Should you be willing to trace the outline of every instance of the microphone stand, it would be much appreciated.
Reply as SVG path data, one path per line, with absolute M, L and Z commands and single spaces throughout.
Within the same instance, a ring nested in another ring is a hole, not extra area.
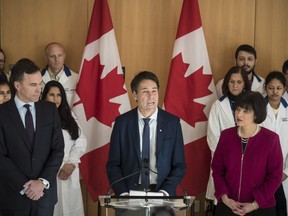
M 147 172 L 144 173 L 148 176 L 150 171 L 160 176 L 161 176 L 159 173 L 151 169 L 149 165 L 149 159 L 145 158 L 143 158 L 143 161 L 142 168 L 133 173 L 123 177 L 113 182 L 112 182 L 107 191 L 107 195 L 104 199 L 104 202 L 106 206 L 109 206 L 109 204 L 111 201 L 111 190 L 113 186 L 119 182 L 124 180 L 135 175 L 140 173 L 142 170 L 143 169 L 147 169 Z M 181 182 L 176 181 L 172 178 L 168 176 L 167 178 L 167 176 L 164 178 L 175 183 L 180 184 L 181 187 L 183 192 L 183 197 L 179 197 L 177 196 L 173 197 L 169 196 L 166 196 L 165 199 L 170 199 L 179 198 L 183 199 L 183 203 L 187 206 L 182 208 L 183 209 L 188 208 L 190 203 L 190 199 L 191 197 L 187 195 L 187 191 Z M 151 199 L 159 198 L 158 196 L 154 197 L 155 196 L 147 196 L 149 191 L 148 185 L 142 186 L 143 188 L 146 193 L 146 196 L 133 196 L 133 199 L 145 199 L 145 202 L 149 203 L 148 202 L 148 198 Z M 113 196 L 113 198 L 125 198 L 122 196 Z
M 187 191 L 183 185 L 182 182 L 175 182 L 175 180 L 170 177 L 165 177 L 166 179 L 175 183 L 179 183 L 182 189 L 183 193 L 183 202 L 187 207 L 188 209 L 190 202 L 190 196 L 187 195 Z M 159 173 L 153 170 L 148 166 L 147 168 L 150 169 L 148 170 L 160 176 Z
M 149 159 L 147 158 L 143 158 L 143 164 L 142 169 L 146 169 L 144 170 L 145 172 L 145 178 L 147 178 L 148 180 L 149 176 L 150 168 Z M 147 183 L 146 185 L 142 185 L 143 188 L 146 193 L 146 197 L 148 197 L 149 187 L 149 186 Z M 147 203 L 148 202 L 148 198 L 145 198 L 145 202 Z
M 128 178 L 140 173 L 142 169 L 140 169 L 133 173 L 123 177 L 111 183 L 107 191 L 107 195 L 104 199 L 105 204 L 108 205 L 111 201 L 111 190 L 113 186 L 117 183 L 122 181 Z

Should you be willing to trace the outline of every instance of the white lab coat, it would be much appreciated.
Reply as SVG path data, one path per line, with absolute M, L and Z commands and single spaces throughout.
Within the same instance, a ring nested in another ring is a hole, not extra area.
M 85 153 L 87 144 L 86 138 L 83 134 L 82 129 L 80 129 L 79 138 L 76 140 L 71 140 L 71 136 L 67 130 L 62 130 L 64 138 L 65 145 L 63 162 L 61 167 L 66 163 L 73 163 L 76 167 L 69 178 L 66 180 L 60 180 L 57 175 L 57 185 L 58 201 L 54 209 L 54 216 L 84 216 L 84 212 L 82 196 L 81 190 L 79 169 L 78 165 L 80 162 L 80 157 Z
M 282 97 L 280 105 L 278 109 L 278 113 L 277 118 L 276 118 L 272 108 L 268 102 L 267 107 L 267 116 L 265 120 L 261 125 L 262 126 L 267 128 L 273 131 L 279 135 L 281 146 L 283 157 L 283 163 L 284 161 L 283 167 L 283 171 L 288 177 L 288 138 L 287 133 L 288 135 L 288 104 Z M 281 183 L 283 183 L 283 187 L 285 194 L 286 197 L 286 201 L 288 201 L 288 179 Z
M 288 94 L 287 89 L 282 96 L 282 99 L 283 97 L 286 101 L 287 103 L 288 101 Z
M 234 115 L 232 110 L 231 107 L 229 98 L 227 97 L 222 96 L 222 97 L 214 102 L 211 108 L 208 120 L 207 136 L 207 140 L 209 147 L 211 151 L 211 156 L 213 159 L 213 155 L 216 149 L 220 136 L 221 132 L 225 129 L 235 126 Z M 210 174 L 206 192 L 206 198 L 211 200 L 215 200 L 214 194 L 215 190 L 211 171 L 210 169 Z
M 265 81 L 264 78 L 263 78 L 259 76 L 254 73 L 253 76 L 253 80 L 251 88 L 252 91 L 256 91 L 259 92 L 263 95 L 265 95 L 264 85 Z M 224 79 L 222 79 L 218 81 L 216 85 L 216 90 L 217 96 L 219 99 L 222 95 L 223 96 L 222 90 L 222 86 Z
M 66 66 L 64 66 L 62 70 L 64 70 L 61 76 L 58 81 L 59 82 L 61 83 L 65 91 L 67 99 L 67 101 L 70 107 L 74 106 L 73 105 L 74 95 L 76 91 L 76 87 L 79 77 L 79 75 L 71 70 Z M 42 73 L 43 84 L 42 88 L 44 89 L 46 83 L 50 81 L 51 81 L 50 75 L 49 74 L 46 66 L 45 70 L 44 68 L 41 73 Z

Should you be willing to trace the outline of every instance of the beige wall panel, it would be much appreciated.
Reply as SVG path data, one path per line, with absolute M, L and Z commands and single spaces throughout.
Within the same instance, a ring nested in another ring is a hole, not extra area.
M 45 66 L 44 53 L 44 48 L 46 44 L 53 41 L 57 41 L 63 44 L 66 49 L 67 57 L 66 64 L 78 73 L 87 31 L 87 27 L 88 23 L 87 18 L 87 1 L 81 0 L 48 0 L 2 0 L 2 17 L 4 17 L 1 21 L 2 26 L 1 33 L 1 44 L 7 55 L 7 65 L 13 63 L 23 57 L 27 57 L 32 59 L 38 63 L 41 67 Z
M 133 107 L 136 105 L 130 93 L 130 83 L 136 72 L 143 70 L 150 70 L 154 72 L 158 75 L 161 82 L 160 93 L 160 99 L 159 103 L 162 107 L 170 65 L 170 61 L 172 56 L 173 47 L 176 36 L 178 22 L 182 1 L 178 0 L 169 1 L 167 0 L 121 0 L 109 0 L 109 4 L 120 54 L 122 65 L 126 67 L 126 84 L 128 88 L 131 103 Z
M 161 81 L 160 98 L 160 104 L 162 104 L 165 93 L 166 86 L 170 64 L 178 23 L 180 12 L 182 5 L 182 0 L 175 1 L 159 0 L 155 1 L 129 0 L 109 0 L 109 3 L 120 54 L 122 65 L 126 67 L 126 85 L 129 86 L 131 80 L 136 72 L 145 69 L 154 71 L 159 77 Z M 255 1 L 247 0 L 243 1 L 231 0 L 220 0 L 216 1 L 206 0 L 199 0 L 201 14 L 213 75 L 216 82 L 224 76 L 226 72 L 234 63 L 234 56 L 235 50 L 240 44 L 245 43 L 254 45 L 254 31 L 255 25 L 254 21 L 255 9 Z M 129 92 L 132 105 L 136 105 Z
M 257 72 L 265 78 L 268 73 L 273 70 L 278 70 L 282 71 L 282 65 L 285 60 L 288 59 L 288 27 L 287 22 L 288 0 L 257 0 L 256 23 L 255 42 L 258 53 Z
M 213 75 L 215 82 L 224 77 L 229 68 L 235 64 L 234 57 L 235 51 L 240 44 L 246 43 L 254 46 L 254 30 L 255 24 L 254 20 L 255 10 L 255 0 L 219 0 L 215 1 L 211 0 L 199 0 L 199 3 L 204 31 Z

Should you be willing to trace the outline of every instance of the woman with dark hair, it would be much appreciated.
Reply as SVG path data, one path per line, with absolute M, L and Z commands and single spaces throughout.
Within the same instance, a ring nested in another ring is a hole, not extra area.
M 63 87 L 59 82 L 55 81 L 51 81 L 46 84 L 42 94 L 42 100 L 50 101 L 56 104 L 60 116 L 62 129 L 65 145 L 63 162 L 58 174 L 57 182 L 58 196 L 58 202 L 55 206 L 54 212 L 54 216 L 60 215 L 63 216 L 80 216 L 84 215 L 83 205 L 80 182 L 79 179 L 79 170 L 78 165 L 80 162 L 80 158 L 84 153 L 86 149 L 87 142 L 78 124 L 74 114 L 72 113 L 68 104 L 65 91 Z
M 10 100 L 11 98 L 11 90 L 8 82 L 4 80 L 0 80 L 0 104 L 4 103 L 5 102 Z
M 286 90 L 285 84 L 286 80 L 284 74 L 278 71 L 273 71 L 268 74 L 266 78 L 264 87 L 267 94 L 265 99 L 267 104 L 267 116 L 265 120 L 261 125 L 273 131 L 279 135 L 284 163 L 283 170 L 282 183 L 278 189 L 275 194 L 276 202 L 276 206 L 277 216 L 287 216 L 287 205 L 284 191 L 286 191 L 286 195 L 288 195 L 288 182 L 287 178 L 288 172 L 288 138 L 287 134 L 288 130 L 288 106 L 287 102 L 283 99 L 283 94 Z
M 285 81 L 285 86 L 286 88 L 282 97 L 287 101 L 288 101 L 288 91 L 287 93 L 288 89 L 287 90 L 288 86 L 288 60 L 287 60 L 283 63 L 282 68 L 282 73 L 284 74 L 286 82 Z
M 212 162 L 212 168 L 215 187 L 215 196 L 218 202 L 215 214 L 217 216 L 249 215 L 258 216 L 276 216 L 275 204 L 276 204 L 274 195 L 281 182 L 283 166 L 283 159 L 279 137 L 276 133 L 258 125 L 266 119 L 266 105 L 263 96 L 258 92 L 246 91 L 237 97 L 235 105 L 235 118 L 237 126 L 222 131 Z
M 250 90 L 250 83 L 247 74 L 243 68 L 237 66 L 231 67 L 226 74 L 223 83 L 222 88 L 223 96 L 216 101 L 214 103 L 211 108 L 208 120 L 207 139 L 208 144 L 211 151 L 211 157 L 213 158 L 214 153 L 221 133 L 224 129 L 235 126 L 235 120 L 233 115 L 234 111 L 234 106 L 235 100 L 238 96 L 240 94 L 244 91 Z M 214 194 L 215 190 L 214 188 L 212 176 L 210 171 L 210 176 L 207 188 L 206 195 L 207 200 L 215 200 Z

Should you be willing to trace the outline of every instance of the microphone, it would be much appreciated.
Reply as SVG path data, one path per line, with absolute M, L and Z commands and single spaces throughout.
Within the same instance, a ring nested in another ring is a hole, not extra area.
M 155 174 L 160 176 L 163 177 L 165 176 L 159 174 L 159 173 L 155 171 L 150 168 L 150 163 L 149 158 L 143 158 L 143 162 L 142 169 L 147 169 Z M 183 182 L 176 182 L 173 178 L 166 176 L 165 179 L 168 180 L 169 180 L 180 185 L 182 189 L 183 193 L 183 196 L 187 196 L 187 191 L 184 187 L 182 183 Z M 143 188 L 147 191 L 149 189 L 147 188 Z M 148 176 L 148 173 L 147 174 Z
M 155 171 L 150 168 L 149 159 L 145 158 L 143 158 L 143 162 L 141 168 L 135 172 L 132 173 L 119 179 L 118 179 L 111 183 L 107 191 L 107 196 L 103 199 L 107 207 L 110 202 L 111 202 L 111 190 L 114 185 L 124 180 L 140 173 L 143 169 L 147 169 L 157 175 L 160 176 L 164 177 L 164 176 Z M 189 207 L 190 201 L 190 196 L 187 195 L 187 191 L 182 182 L 175 181 L 172 177 L 166 176 L 165 179 L 171 181 L 180 185 L 183 192 L 183 202 L 186 206 L 181 208 L 181 209 L 185 209 Z M 147 192 L 147 187 L 146 190 Z M 143 189 L 145 189 L 144 187 Z
M 165 176 L 159 174 L 159 173 L 155 171 L 150 168 L 150 163 L 149 158 L 143 158 L 143 163 L 142 168 L 140 171 L 140 173 L 142 169 L 143 169 L 147 169 L 155 174 L 160 176 L 163 177 Z M 185 187 L 183 186 L 182 182 L 178 182 L 176 181 L 172 178 L 168 176 L 166 176 L 165 179 L 171 181 L 180 185 L 183 192 L 183 197 L 187 196 L 187 191 Z M 147 191 L 147 188 L 143 188 L 146 189 Z
M 141 169 L 136 171 L 136 172 L 133 173 L 123 177 L 111 183 L 107 191 L 107 195 L 104 199 L 104 202 L 107 207 L 108 205 L 111 201 L 111 190 L 113 186 L 119 182 L 120 182 L 128 178 L 140 173 L 142 169 L 141 167 Z
M 147 158 L 143 158 L 143 167 L 141 168 L 145 168 L 150 169 L 149 163 L 149 159 Z
M 136 172 L 133 173 L 123 177 L 117 180 L 116 180 L 110 184 L 110 185 L 107 191 L 107 195 L 110 196 L 111 194 L 111 190 L 113 186 L 117 183 L 122 181 L 128 178 L 140 173 L 142 169 L 141 167 L 141 169 L 136 171 Z
M 144 168 L 146 168 L 150 170 L 149 163 L 149 159 L 147 158 L 143 158 L 143 163 L 141 168 L 135 172 L 121 178 L 111 183 L 107 191 L 107 196 L 110 196 L 111 194 L 111 190 L 113 186 L 119 182 L 120 182 L 128 178 L 140 173 Z
M 150 172 L 150 163 L 149 163 L 149 158 L 143 158 L 143 162 L 142 162 L 142 169 L 141 170 L 142 172 L 144 172 L 145 175 L 145 179 L 148 179 L 149 178 L 149 172 Z M 149 185 L 147 184 L 148 182 L 144 183 L 144 185 L 142 185 L 142 188 L 147 192 L 149 191 Z M 142 169 L 144 169 L 144 171 L 142 171 Z M 141 178 L 142 178 L 142 175 L 141 175 Z M 142 180 L 141 180 L 142 183 Z
M 159 173 L 155 171 L 150 168 L 149 159 L 150 158 L 143 158 L 143 163 L 142 168 L 140 171 L 140 173 L 142 169 L 143 169 L 147 169 L 155 174 L 160 176 L 163 177 L 165 176 L 159 174 Z M 187 196 L 187 191 L 185 187 L 183 186 L 182 182 L 176 182 L 173 178 L 166 176 L 165 179 L 166 179 L 173 182 L 178 184 L 180 185 L 183 192 L 183 197 Z M 142 188 L 145 189 L 147 192 L 147 188 Z
M 186 206 L 179 209 L 182 210 L 189 208 L 190 202 L 190 196 L 187 195 L 187 190 L 182 183 L 183 182 L 176 182 L 175 180 L 168 176 L 166 176 L 165 179 L 166 179 L 173 182 L 178 184 L 180 185 L 183 192 L 183 202 Z M 153 170 L 148 166 L 147 168 L 152 172 L 156 174 L 157 175 L 162 176 L 160 175 L 159 174 L 159 173 Z
M 178 184 L 180 185 L 183 192 L 183 202 L 185 206 L 179 208 L 178 210 L 184 210 L 189 208 L 191 203 L 190 202 L 191 197 L 187 195 L 187 191 L 183 184 L 182 183 L 182 182 L 175 181 L 172 177 L 166 176 L 165 179 Z M 157 172 L 151 169 L 149 165 L 149 159 L 145 158 L 143 160 L 143 168 L 141 169 L 146 168 L 150 171 L 159 176 L 165 177 L 162 175 L 161 175 Z M 174 208 L 172 205 L 171 208 Z M 147 197 L 144 198 L 147 199 Z M 164 196 L 163 198 L 165 198 Z

